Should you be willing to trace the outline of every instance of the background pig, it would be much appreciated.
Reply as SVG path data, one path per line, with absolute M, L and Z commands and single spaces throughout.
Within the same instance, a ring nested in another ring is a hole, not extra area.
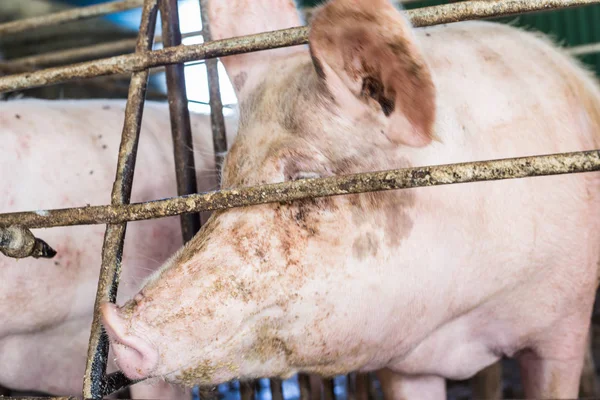
M 159 377 L 185 384 L 216 384 L 236 377 L 287 376 L 299 371 L 331 375 L 388 368 L 383 377 L 395 398 L 444 398 L 444 378 L 465 379 L 504 356 L 519 358 L 526 396 L 537 398 L 576 397 L 597 277 L 599 226 L 598 174 L 580 174 L 366 194 L 242 208 L 215 213 L 200 233 L 148 280 L 138 294 L 121 308 L 106 303 L 102 316 L 120 367 L 130 378 Z M 240 130 L 222 171 L 225 188 L 382 169 L 595 149 L 600 125 L 600 90 L 587 72 L 541 37 L 503 25 L 477 21 L 415 30 L 386 0 L 333 0 L 313 18 L 309 47 L 278 50 L 223 58 L 241 104 Z M 287 0 L 211 1 L 212 34 L 216 39 L 290 27 L 299 24 L 293 4 Z
M 101 260 L 101 250 L 105 225 L 95 225 L 46 229 L 33 231 L 59 252 L 53 259 L 11 259 L 0 255 L 0 385 L 16 390 L 38 391 L 56 395 L 81 395 L 81 391 L 94 301 Z M 108 204 L 114 178 L 126 102 L 119 100 L 64 101 L 30 100 L 3 101 L 0 106 L 0 125 L 2 141 L 2 154 L 0 158 L 0 212 Z M 146 102 L 133 189 L 132 202 L 145 201 L 177 195 L 176 190 L 169 113 L 165 104 Z M 154 272 L 182 243 L 179 217 L 132 223 L 128 225 L 124 254 L 124 267 L 118 297 L 124 299 L 133 295 L 140 281 Z M 209 116 L 191 113 L 199 191 L 215 190 L 217 184 Z M 132 385 L 132 396 L 136 398 L 181 398 L 187 396 L 181 390 L 160 382 Z M 235 134 L 237 121 L 231 117 L 227 121 L 227 132 Z M 112 354 L 108 370 L 115 370 Z

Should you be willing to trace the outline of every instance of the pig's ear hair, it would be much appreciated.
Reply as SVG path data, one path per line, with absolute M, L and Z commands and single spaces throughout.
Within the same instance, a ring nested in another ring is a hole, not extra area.
M 392 142 L 417 147 L 425 146 L 435 138 L 433 131 L 435 116 L 435 89 L 430 72 L 419 49 L 410 24 L 398 10 L 387 0 L 332 0 L 317 12 L 312 22 L 309 37 L 311 54 L 315 68 L 320 77 L 325 80 L 326 86 L 341 107 L 355 113 L 373 112 L 384 122 L 386 129 L 385 134 Z
M 295 27 L 302 25 L 299 13 L 293 0 L 208 0 L 208 14 L 212 39 L 217 40 L 266 32 Z M 229 56 L 221 58 L 239 100 L 258 82 L 273 59 L 298 50 L 292 47 Z

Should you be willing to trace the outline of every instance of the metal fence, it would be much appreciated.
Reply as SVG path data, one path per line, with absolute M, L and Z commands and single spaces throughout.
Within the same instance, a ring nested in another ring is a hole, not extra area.
M 39 256 L 53 251 L 47 244 L 33 236 L 28 229 L 35 228 L 91 224 L 107 224 L 102 253 L 102 262 L 89 343 L 88 358 L 83 387 L 83 398 L 99 399 L 133 383 L 121 373 L 105 374 L 109 346 L 106 335 L 102 332 L 98 310 L 100 303 L 116 300 L 122 253 L 127 222 L 176 215 L 181 215 L 181 228 L 186 242 L 200 229 L 199 212 L 260 204 L 309 198 L 428 186 L 596 171 L 600 170 L 600 150 L 401 169 L 297 181 L 197 194 L 192 141 L 183 63 L 196 60 L 206 60 L 208 73 L 215 162 L 218 168 L 222 163 L 227 147 L 218 80 L 217 57 L 308 43 L 308 27 L 300 27 L 222 40 L 212 41 L 207 19 L 202 12 L 204 44 L 182 46 L 178 20 L 177 0 L 121 0 L 0 25 L 0 36 L 40 27 L 98 16 L 142 6 L 143 10 L 137 41 L 127 40 L 9 61 L 0 66 L 2 71 L 15 74 L 0 77 L 0 93 L 53 84 L 83 78 L 122 74 L 131 74 L 116 176 L 113 187 L 110 205 L 0 214 L 0 250 L 6 250 L 15 244 L 10 240 L 22 239 L 21 254 Z M 165 67 L 174 146 L 178 197 L 135 204 L 129 204 L 141 124 L 150 68 Z M 483 1 L 474 0 L 410 10 L 406 12 L 413 25 L 417 27 L 595 4 L 600 0 L 525 0 Z M 134 53 L 37 70 L 33 66 L 73 62 L 92 57 L 100 57 L 112 51 L 135 47 Z M 282 400 L 281 380 L 272 379 L 271 386 L 273 400 Z M 307 398 L 310 389 L 307 375 L 301 375 L 299 379 L 301 398 Z M 333 380 L 325 380 L 324 385 L 324 399 L 334 399 Z M 254 385 L 241 385 L 242 400 L 253 398 Z M 154 32 L 159 9 L 161 13 L 163 38 L 156 38 Z M 152 51 L 153 42 L 163 41 L 163 49 Z M 586 53 L 597 48 L 572 49 L 574 54 Z M 206 9 L 206 0 L 200 0 L 201 9 Z M 7 229 L 16 224 L 20 229 Z

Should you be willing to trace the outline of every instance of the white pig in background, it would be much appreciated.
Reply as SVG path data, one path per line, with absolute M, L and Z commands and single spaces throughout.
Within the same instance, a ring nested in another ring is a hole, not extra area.
M 106 225 L 92 225 L 35 230 L 35 234 L 49 243 L 59 253 L 52 259 L 13 259 L 0 255 L 0 385 L 14 390 L 43 392 L 54 395 L 81 395 L 94 302 L 101 261 L 101 249 Z M 125 100 L 53 101 L 28 99 L 0 102 L 0 212 L 5 212 L 109 204 L 124 118 Z M 147 201 L 177 195 L 169 114 L 167 104 L 147 101 L 145 106 L 131 202 Z M 150 275 L 182 245 L 179 217 L 128 223 L 119 293 L 119 299 L 131 298 L 141 281 Z M 190 113 L 199 191 L 215 190 L 217 185 L 210 119 L 207 115 Z M 131 387 L 132 397 L 140 399 L 157 398 L 191 398 L 191 391 L 158 381 L 139 383 Z M 237 128 L 236 118 L 226 118 L 230 143 Z M 115 370 L 112 353 L 109 357 L 109 372 Z
M 179 251 L 124 306 L 103 305 L 103 320 L 120 368 L 132 379 L 156 377 L 187 385 L 212 385 L 236 378 L 291 375 L 300 371 L 327 376 L 382 369 L 391 398 L 443 399 L 446 379 L 466 379 L 505 356 L 518 358 L 527 398 L 576 398 L 598 273 L 600 238 L 600 174 L 579 174 L 390 191 L 239 208 L 214 213 L 198 235 Z M 317 11 L 310 26 L 310 45 L 226 57 L 222 59 L 241 103 L 239 132 L 222 169 L 224 188 L 396 168 L 596 149 L 600 144 L 600 89 L 590 74 L 542 36 L 502 24 L 486 22 L 466 22 L 413 30 L 405 17 L 386 0 L 333 0 Z M 218 39 L 301 25 L 291 0 L 211 0 L 209 9 L 213 36 Z

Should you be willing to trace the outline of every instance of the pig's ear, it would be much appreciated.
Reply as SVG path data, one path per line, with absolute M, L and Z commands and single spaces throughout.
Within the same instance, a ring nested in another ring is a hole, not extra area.
M 332 0 L 317 12 L 313 19 L 310 31 L 310 50 L 317 73 L 325 80 L 326 86 L 341 107 L 351 113 L 375 112 L 385 125 L 385 134 L 391 141 L 417 147 L 428 145 L 434 137 L 433 129 L 435 117 L 435 90 L 431 75 L 418 47 L 409 22 L 386 0 Z
M 293 0 L 208 0 L 208 14 L 212 39 L 217 40 L 260 33 L 301 26 L 300 16 Z M 224 57 L 221 58 L 239 101 L 255 85 L 259 82 L 266 69 L 275 57 L 281 57 L 300 49 L 292 47 L 255 52 Z

